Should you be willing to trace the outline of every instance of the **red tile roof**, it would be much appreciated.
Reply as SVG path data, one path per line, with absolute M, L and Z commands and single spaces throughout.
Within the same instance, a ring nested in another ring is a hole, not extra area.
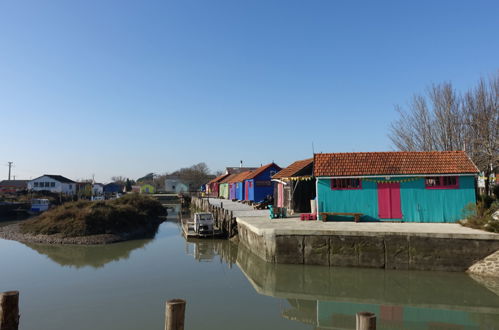
M 237 174 L 236 174 L 227 182 L 232 183 L 243 182 L 252 172 L 253 171 L 247 171 Z
M 248 175 L 245 180 L 253 179 L 255 178 L 259 175 L 264 172 L 268 169 L 273 166 L 277 168 L 278 171 L 282 169 L 276 164 L 274 163 L 270 163 L 265 165 L 264 165 L 253 171 Z
M 208 182 L 208 184 L 211 184 L 216 183 L 222 180 L 228 176 L 230 174 L 223 174 L 215 178 Z
M 313 163 L 313 158 L 309 158 L 304 160 L 296 161 L 287 167 L 283 169 L 273 176 L 272 178 L 277 179 L 287 178 L 292 177 L 297 173 L 306 167 Z
M 227 176 L 219 182 L 219 184 L 228 183 L 233 177 L 237 175 L 238 174 L 231 174 Z
M 350 176 L 385 175 L 428 174 L 474 174 L 478 172 L 477 168 L 464 151 L 446 151 L 440 152 L 437 151 L 433 152 L 367 152 L 314 154 L 314 175 L 317 177 L 324 176 L 333 177 Z

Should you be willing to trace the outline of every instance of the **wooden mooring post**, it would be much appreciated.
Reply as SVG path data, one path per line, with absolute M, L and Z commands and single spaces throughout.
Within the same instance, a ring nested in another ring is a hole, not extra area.
M 185 310 L 186 305 L 186 301 L 182 299 L 174 299 L 167 301 L 166 305 L 165 320 L 165 330 L 184 330 Z
M 370 312 L 360 312 L 356 314 L 356 330 L 376 330 L 376 316 L 374 313 Z
M 0 294 L 0 330 L 18 330 L 20 316 L 19 315 L 19 291 L 8 291 Z

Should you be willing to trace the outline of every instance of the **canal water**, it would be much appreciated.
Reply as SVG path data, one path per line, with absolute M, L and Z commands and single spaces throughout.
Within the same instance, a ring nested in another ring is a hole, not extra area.
M 228 241 L 218 240 L 200 240 L 187 242 L 181 235 L 181 230 L 173 215 L 171 220 L 161 225 L 154 239 L 137 240 L 103 246 L 52 246 L 0 240 L 0 291 L 17 290 L 21 291 L 21 329 L 164 329 L 164 301 L 174 298 L 187 299 L 186 329 L 355 329 L 355 312 L 370 311 L 377 313 L 378 329 L 499 329 L 499 282 L 458 273 L 387 271 L 370 269 L 338 268 L 291 265 L 276 265 L 265 263 L 249 251 Z

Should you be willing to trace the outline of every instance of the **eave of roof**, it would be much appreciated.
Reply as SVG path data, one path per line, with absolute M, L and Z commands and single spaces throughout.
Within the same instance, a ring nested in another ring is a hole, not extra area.
M 296 161 L 287 167 L 283 169 L 277 173 L 271 178 L 275 179 L 282 179 L 292 177 L 296 175 L 299 172 L 311 164 L 313 164 L 313 157 L 308 159 Z
M 262 166 L 254 171 L 251 172 L 251 173 L 245 180 L 253 179 L 260 175 L 260 174 L 264 172 L 268 169 L 274 166 L 275 167 L 279 170 L 281 170 L 281 168 L 276 164 L 272 162 L 272 163 L 267 164 Z

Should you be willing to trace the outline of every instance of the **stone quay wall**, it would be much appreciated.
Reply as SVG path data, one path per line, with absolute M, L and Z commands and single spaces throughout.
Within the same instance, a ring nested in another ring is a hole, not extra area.
M 350 267 L 359 267 L 410 270 L 455 271 L 464 271 L 477 262 L 499 250 L 499 240 L 495 239 L 461 238 L 450 237 L 446 238 L 405 234 L 354 235 L 318 234 L 277 235 L 265 232 L 261 233 L 250 225 L 238 222 L 239 241 L 251 251 L 264 260 L 271 263 L 316 265 Z

